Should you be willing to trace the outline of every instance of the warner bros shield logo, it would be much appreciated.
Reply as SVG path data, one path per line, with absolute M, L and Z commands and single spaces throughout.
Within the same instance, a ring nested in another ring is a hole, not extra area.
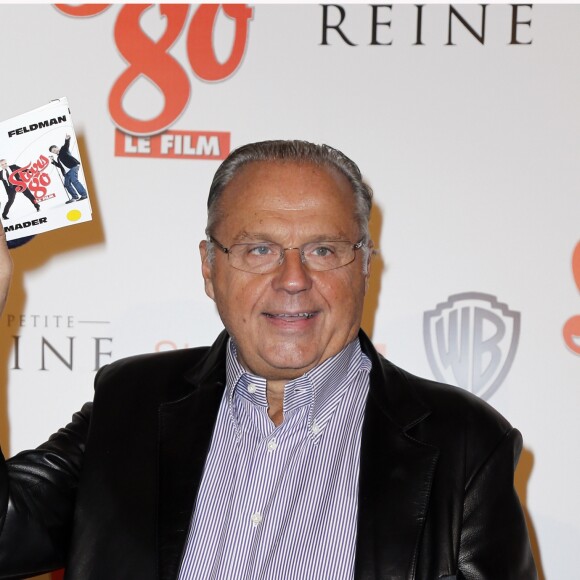
M 450 296 L 446 302 L 439 303 L 435 309 L 424 313 L 423 328 L 425 346 L 428 360 L 435 378 L 439 381 L 457 385 L 485 399 L 489 399 L 501 385 L 510 370 L 518 346 L 520 331 L 520 313 L 510 310 L 506 304 L 499 302 L 495 296 L 477 292 L 466 292 Z

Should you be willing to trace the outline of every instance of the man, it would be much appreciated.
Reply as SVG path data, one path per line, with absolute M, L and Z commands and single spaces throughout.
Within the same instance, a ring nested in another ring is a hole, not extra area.
M 51 155 L 50 158 L 51 162 L 54 166 L 58 168 L 62 175 L 61 180 L 66 190 L 71 197 L 64 203 L 66 204 L 71 203 L 80 199 L 78 194 L 70 182 L 67 182 L 66 176 L 69 171 L 60 161 L 59 159 Z
M 80 163 L 75 157 L 70 154 L 70 135 L 66 135 L 63 146 L 59 148 L 55 145 L 49 146 L 49 151 L 58 157 L 55 163 L 54 159 L 50 161 L 64 173 L 64 186 L 74 200 L 82 200 L 87 198 L 87 192 L 78 178 Z
M 14 202 L 18 187 L 26 198 L 28 198 L 38 212 L 40 210 L 40 206 L 30 191 L 25 185 L 20 175 L 16 173 L 13 180 L 23 185 L 18 186 L 12 181 L 10 181 L 10 176 L 15 172 L 16 172 L 22 168 L 15 164 L 9 166 L 6 159 L 0 159 L 0 178 L 2 181 L 8 197 L 8 200 L 2 213 L 2 219 L 6 220 L 9 219 L 8 213 Z
M 40 447 L 12 458 L 0 475 L 0 578 L 65 566 L 68 579 L 155 579 L 426 580 L 441 579 L 530 580 L 536 577 L 523 515 L 513 484 L 513 469 L 521 448 L 521 436 L 490 406 L 460 389 L 414 377 L 383 359 L 359 329 L 373 246 L 367 229 L 372 195 L 355 164 L 337 150 L 304 142 L 275 141 L 248 145 L 233 152 L 216 172 L 209 194 L 207 239 L 200 244 L 205 291 L 215 302 L 226 329 L 212 346 L 129 358 L 102 368 L 96 378 L 94 403 L 85 405 L 69 425 Z M 0 268 L 7 273 L 11 265 L 4 251 Z

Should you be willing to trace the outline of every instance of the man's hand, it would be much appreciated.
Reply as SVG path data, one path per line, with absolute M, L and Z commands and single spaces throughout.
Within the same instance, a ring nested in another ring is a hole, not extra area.
M 5 233 L 2 225 L 0 221 L 0 302 L 0 315 L 2 312 L 6 302 L 13 268 L 12 259 L 7 246 Z

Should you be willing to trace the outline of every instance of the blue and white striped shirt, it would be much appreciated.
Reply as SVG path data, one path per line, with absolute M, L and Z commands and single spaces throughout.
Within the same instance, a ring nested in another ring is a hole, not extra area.
M 358 483 L 361 430 L 369 383 L 370 361 L 362 352 L 357 338 L 335 356 L 285 386 L 283 406 L 284 420 L 277 428 L 267 414 L 266 380 L 246 372 L 236 359 L 234 343 L 230 341 L 227 356 L 227 385 L 220 407 L 193 515 L 178 580 L 344 580 L 353 579 L 358 505 Z

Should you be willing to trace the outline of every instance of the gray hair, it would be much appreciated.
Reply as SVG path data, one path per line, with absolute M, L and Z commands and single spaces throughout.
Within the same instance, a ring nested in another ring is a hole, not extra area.
M 227 186 L 244 166 L 254 162 L 284 162 L 307 163 L 336 169 L 350 182 L 355 199 L 355 219 L 359 227 L 359 239 L 365 242 L 361 250 L 363 257 L 363 273 L 368 273 L 369 256 L 375 253 L 368 244 L 370 240 L 369 223 L 373 193 L 372 188 L 364 182 L 359 168 L 356 163 L 340 151 L 326 144 L 315 144 L 301 140 L 272 140 L 247 144 L 236 149 L 224 160 L 216 172 L 210 187 L 207 204 L 208 216 L 206 230 L 208 259 L 211 264 L 215 258 L 214 245 L 209 238 L 219 218 L 218 203 L 221 195 Z
M 207 202 L 208 218 L 206 230 L 206 235 L 210 235 L 219 217 L 217 209 L 219 199 L 224 190 L 242 167 L 252 162 L 270 161 L 308 163 L 336 169 L 348 180 L 352 188 L 356 204 L 355 217 L 360 229 L 360 236 L 366 243 L 369 239 L 369 222 L 373 193 L 371 187 L 364 182 L 359 168 L 353 161 L 340 151 L 325 144 L 320 145 L 300 140 L 273 140 L 247 144 L 236 149 L 224 160 L 216 172 L 211 185 Z

